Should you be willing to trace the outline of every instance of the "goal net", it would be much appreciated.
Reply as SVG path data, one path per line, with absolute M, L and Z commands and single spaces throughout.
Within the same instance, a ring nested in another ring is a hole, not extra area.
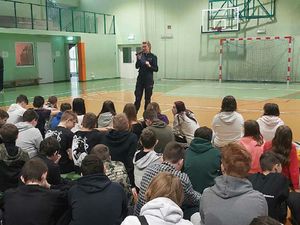
M 238 38 L 220 39 L 220 63 L 219 80 L 244 81 L 273 82 L 286 82 L 291 80 L 290 74 L 291 70 L 291 45 L 292 37 L 263 37 L 265 38 L 258 37 L 256 38 Z

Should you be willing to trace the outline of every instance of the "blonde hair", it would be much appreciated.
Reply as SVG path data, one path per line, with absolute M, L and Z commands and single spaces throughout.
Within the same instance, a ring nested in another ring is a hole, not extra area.
M 184 198 L 184 193 L 182 185 L 180 179 L 172 174 L 167 172 L 162 172 L 160 173 L 154 177 L 149 185 L 147 190 L 145 194 L 145 198 L 147 202 L 159 197 L 165 197 L 170 199 L 175 202 L 178 206 L 181 206 L 183 202 Z
M 129 129 L 129 122 L 127 117 L 125 113 L 120 113 L 122 114 L 117 114 L 117 115 L 113 117 L 113 128 L 118 131 L 128 131 Z
M 142 44 L 146 44 L 149 48 L 150 53 L 151 51 L 151 43 L 148 41 L 143 41 Z

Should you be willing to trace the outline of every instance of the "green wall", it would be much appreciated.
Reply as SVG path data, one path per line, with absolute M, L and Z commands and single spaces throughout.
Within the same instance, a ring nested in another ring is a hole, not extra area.
M 133 43 L 139 43 L 146 38 L 152 42 L 152 50 L 158 57 L 160 70 L 156 75 L 161 78 L 192 79 L 218 79 L 219 49 L 219 39 L 226 37 L 248 37 L 259 36 L 256 32 L 259 25 L 266 29 L 266 33 L 260 36 L 282 36 L 290 35 L 294 37 L 293 47 L 292 80 L 300 81 L 300 69 L 298 61 L 300 60 L 300 31 L 298 23 L 300 16 L 300 0 L 293 0 L 277 1 L 276 8 L 276 20 L 272 23 L 268 20 L 253 20 L 249 22 L 246 27 L 242 24 L 240 33 L 222 33 L 218 35 L 208 34 L 201 34 L 201 10 L 208 8 L 208 0 L 130 0 L 126 1 L 122 0 L 88 0 L 81 0 L 81 9 L 102 12 L 111 13 L 116 15 L 116 44 L 119 45 Z M 129 34 L 135 34 L 135 40 L 131 41 L 126 40 Z M 173 37 L 168 39 L 163 38 L 165 35 Z M 171 29 L 167 29 L 167 25 L 171 25 Z M 283 80 L 285 75 L 281 75 Z

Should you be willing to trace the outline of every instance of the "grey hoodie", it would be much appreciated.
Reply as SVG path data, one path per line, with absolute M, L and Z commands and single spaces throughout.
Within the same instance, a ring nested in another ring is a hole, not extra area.
M 98 128 L 108 127 L 112 127 L 113 124 L 112 123 L 114 115 L 113 117 L 112 113 L 108 112 L 106 112 L 101 114 L 100 113 L 98 120 Z
M 20 122 L 16 124 L 16 126 L 20 132 L 16 141 L 16 146 L 20 147 L 23 151 L 27 152 L 30 158 L 36 156 L 39 150 L 40 144 L 43 139 L 41 134 L 40 131 L 31 124 L 27 122 Z
M 240 140 L 240 139 L 243 135 L 243 130 L 244 120 L 242 116 L 242 115 L 237 112 L 233 111 L 235 112 L 221 112 L 216 115 L 213 120 L 212 127 L 214 134 L 213 142 L 215 146 L 220 147 L 222 147 L 231 142 L 236 142 Z
M 200 200 L 200 206 L 201 224 L 210 225 L 249 225 L 253 218 L 260 216 L 268 216 L 268 208 L 267 203 L 263 194 L 257 191 L 253 190 L 252 185 L 248 179 L 239 178 L 226 175 L 222 175 L 215 179 L 216 184 L 215 185 L 204 190 L 203 194 Z
M 263 136 L 265 141 L 269 141 L 272 140 L 275 134 L 276 130 L 279 126 L 284 125 L 284 122 L 277 116 L 269 116 L 265 115 L 261 117 L 257 120 L 257 121 L 260 127 L 260 131 Z
M 160 163 L 161 156 L 158 155 L 155 151 L 151 151 L 149 152 L 144 156 L 138 160 L 136 162 L 136 155 L 141 151 L 137 151 L 134 156 L 133 160 L 134 168 L 134 174 L 135 184 L 139 189 L 141 185 L 141 181 L 145 171 L 146 171 L 146 168 L 151 165 L 156 163 Z

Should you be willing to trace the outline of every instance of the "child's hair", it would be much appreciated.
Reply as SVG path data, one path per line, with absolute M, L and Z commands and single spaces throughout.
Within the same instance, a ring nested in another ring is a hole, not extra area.
M 292 131 L 289 127 L 285 125 L 282 125 L 278 127 L 275 133 L 275 135 L 272 141 L 272 151 L 282 156 L 282 165 L 285 166 L 289 164 L 290 160 L 290 154 L 292 146 L 292 142 L 293 138 L 292 135 Z
M 30 108 L 32 109 L 28 109 L 24 112 L 23 117 L 23 122 L 32 122 L 34 120 L 38 120 L 39 116 L 34 110 L 35 109 Z
M 48 99 L 47 104 L 48 102 L 48 106 L 53 106 L 51 107 L 57 108 L 57 104 L 58 100 L 56 96 L 49 96 Z
M 33 101 L 33 105 L 35 108 L 39 108 L 43 107 L 44 103 L 44 98 L 41 96 L 35 96 Z
M 97 157 L 103 161 L 109 161 L 110 159 L 110 154 L 109 149 L 106 145 L 100 144 L 96 144 L 98 145 L 95 145 L 92 149 L 90 153 L 90 155 L 96 155 Z
M 60 149 L 60 145 L 59 143 L 55 137 L 51 136 L 44 139 L 40 144 L 40 152 L 48 157 L 49 157 L 53 156 L 57 151 L 58 153 Z
M 116 115 L 116 112 L 114 104 L 111 100 L 107 100 L 103 102 L 102 108 L 98 116 L 98 118 L 100 114 L 104 113 L 109 112 L 114 116 Z
M 187 109 L 186 108 L 184 102 L 180 101 L 175 101 L 174 104 L 176 108 L 177 114 L 181 114 L 181 113 L 185 112 L 187 117 L 192 120 L 196 123 L 197 123 L 196 119 L 192 116 L 193 112 Z
M 156 135 L 155 134 L 152 130 L 148 129 L 144 129 L 141 134 L 140 139 L 141 144 L 144 148 L 149 149 L 153 148 L 155 145 L 157 141 Z
M 33 158 L 26 162 L 23 167 L 21 173 L 23 180 L 24 178 L 25 183 L 29 181 L 41 181 L 42 179 L 42 175 L 48 171 L 48 167 L 47 166 L 41 159 L 37 158 Z
M 146 200 L 146 201 L 150 201 L 156 198 L 161 197 L 165 197 L 170 199 L 174 202 L 179 206 L 181 206 L 183 202 L 184 198 L 184 193 L 182 185 L 180 179 L 176 176 L 170 173 L 166 172 L 161 172 L 152 179 L 145 194 Z
M 132 103 L 128 103 L 124 106 L 123 113 L 125 113 L 129 121 L 130 124 L 133 121 L 137 121 L 137 114 L 135 105 Z
M 64 112 L 61 117 L 61 121 L 63 121 L 72 120 L 76 122 L 77 120 L 77 115 L 73 112 L 69 110 L 68 110 Z
M 266 151 L 268 152 L 263 153 L 260 158 L 260 166 L 263 172 L 264 171 L 272 171 L 273 167 L 277 164 L 281 164 L 279 156 L 275 153 L 271 151 Z
M 213 132 L 212 129 L 209 128 L 205 126 L 199 128 L 197 128 L 194 133 L 194 137 L 198 137 L 206 140 L 211 141 L 212 139 Z
M 236 100 L 233 96 L 229 95 L 223 98 L 221 108 L 221 112 L 232 112 L 237 110 L 237 104 Z
M 11 143 L 15 142 L 18 136 L 18 132 L 19 134 L 17 127 L 13 124 L 11 124 L 7 123 L 9 124 L 4 124 L 0 129 L 0 134 L 4 143 Z
M 248 225 L 281 225 L 281 223 L 274 219 L 268 216 L 260 216 L 258 217 L 253 219 L 251 223 Z
M 72 104 L 72 108 L 73 112 L 74 112 L 78 115 L 82 115 L 86 114 L 86 111 L 85 102 L 83 98 L 74 98 Z
M 85 128 L 90 129 L 94 129 L 96 127 L 97 121 L 97 116 L 93 113 L 86 113 L 83 118 L 82 125 Z
M 2 119 L 9 118 L 9 114 L 4 110 L 0 109 L 0 118 Z
M 25 102 L 27 106 L 28 104 L 28 99 L 26 95 L 20 94 L 16 99 L 16 103 L 20 103 Z
M 63 112 L 68 111 L 66 110 L 71 110 L 72 108 L 70 103 L 62 103 L 60 106 L 60 111 Z
M 264 141 L 263 142 L 263 137 L 260 132 L 260 128 L 258 122 L 254 120 L 248 120 L 244 122 L 244 137 L 251 137 L 257 142 L 257 146 L 259 146 L 263 145 Z
M 128 131 L 129 129 L 129 122 L 125 114 L 124 113 L 120 113 L 113 117 L 113 128 L 118 131 Z
M 148 104 L 146 109 L 154 109 L 157 113 L 158 114 L 162 113 L 161 112 L 161 110 L 159 104 L 156 102 L 152 102 Z
M 227 175 L 233 176 L 234 177 L 245 178 L 248 174 L 249 171 L 251 167 L 251 163 L 252 159 L 250 154 L 242 145 L 235 143 L 231 143 L 227 145 L 225 145 L 222 149 L 222 164 Z
M 263 108 L 264 112 L 263 116 L 264 115 L 273 116 L 278 116 L 280 115 L 279 106 L 275 103 L 266 103 Z

